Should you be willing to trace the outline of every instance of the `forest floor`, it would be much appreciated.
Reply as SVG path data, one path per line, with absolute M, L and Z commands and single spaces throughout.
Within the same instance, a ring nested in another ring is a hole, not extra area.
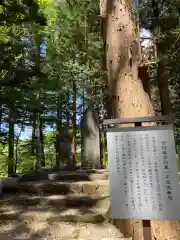
M 113 240 L 124 239 L 122 235 L 115 229 L 112 229 L 112 226 L 109 224 L 93 224 L 87 223 L 89 224 L 79 223 L 66 223 L 54 221 L 47 221 L 39 222 L 41 221 L 0 221 L 0 239 L 3 240 L 39 240 L 58 240 L 96 240 L 94 239 L 101 240 L 108 240 L 112 239 Z
M 75 240 L 96 240 L 94 239 L 101 240 L 108 240 L 113 239 L 111 240 L 125 239 L 116 231 L 112 230 L 111 226 L 107 224 L 87 224 L 79 223 L 75 224 L 69 223 L 65 223 L 53 221 L 52 222 L 48 221 L 44 222 L 34 221 L 27 222 L 11 221 L 6 222 L 2 221 L 0 228 L 0 239 L 3 240 L 36 240 L 40 239 L 47 240 Z
M 33 181 L 20 183 L 14 188 L 15 192 L 11 193 L 12 189 L 1 196 L 0 203 L 0 240 L 7 240 L 60 240 L 112 240 L 125 239 L 118 229 L 107 221 L 104 217 L 109 204 L 108 181 L 106 180 L 94 180 L 92 181 L 78 181 L 74 182 L 60 181 L 50 181 L 44 180 L 40 182 Z M 66 192 L 67 188 L 69 192 Z

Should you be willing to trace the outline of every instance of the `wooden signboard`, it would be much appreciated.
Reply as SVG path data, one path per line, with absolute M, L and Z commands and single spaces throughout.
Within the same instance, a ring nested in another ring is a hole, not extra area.
M 148 126 L 148 127 L 140 126 L 143 121 L 167 123 L 171 122 L 170 118 L 162 117 L 157 118 L 151 118 L 135 119 L 134 121 L 131 119 L 119 120 L 106 120 L 105 124 L 133 123 L 135 123 L 135 127 L 125 128 L 109 128 L 107 132 L 108 160 L 108 164 L 110 187 L 111 213 L 114 219 L 143 219 L 144 239 L 147 240 L 151 239 L 151 235 L 150 220 L 180 220 L 180 212 L 176 210 L 179 209 L 180 189 L 178 182 L 178 173 L 176 160 L 176 156 L 173 127 L 172 124 Z

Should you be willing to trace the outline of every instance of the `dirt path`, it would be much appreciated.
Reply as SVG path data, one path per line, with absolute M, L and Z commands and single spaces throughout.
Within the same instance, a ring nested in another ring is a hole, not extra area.
M 0 224 L 0 239 L 3 240 L 43 240 L 76 240 L 98 240 L 102 239 L 107 240 L 113 240 L 124 239 L 120 233 L 114 228 L 110 224 L 104 223 L 106 224 L 93 224 L 75 223 L 73 224 L 60 222 L 50 221 L 43 222 L 31 221 L 29 222 L 25 221 L 21 222 L 17 221 L 2 221 Z
M 125 239 L 119 231 L 112 225 L 106 222 L 93 224 L 91 223 L 83 223 L 77 222 L 73 223 L 73 216 L 77 216 L 82 212 L 78 210 L 80 208 L 64 208 L 61 206 L 56 207 L 45 204 L 30 205 L 26 204 L 27 202 L 20 206 L 15 204 L 11 204 L 10 199 L 14 197 L 10 196 L 12 197 L 0 201 L 1 202 L 0 209 L 0 240 L 63 240 L 112 240 Z M 66 222 L 62 221 L 62 217 L 67 217 Z M 90 212 L 93 210 L 91 207 Z M 87 209 L 84 210 L 88 211 Z M 14 198 L 15 201 L 15 195 Z

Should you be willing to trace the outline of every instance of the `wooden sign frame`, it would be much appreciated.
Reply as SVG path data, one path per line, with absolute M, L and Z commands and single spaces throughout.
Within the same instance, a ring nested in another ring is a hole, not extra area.
M 156 125 L 163 124 L 161 125 L 169 124 L 173 124 L 174 120 L 174 118 L 169 116 L 152 116 L 154 117 L 149 117 L 131 118 L 111 119 L 105 119 L 103 122 L 104 125 L 130 124 L 134 123 L 134 127 L 143 127 L 143 123 L 148 123 L 146 122 L 152 123 L 152 122 L 156 124 Z M 149 220 L 142 220 L 143 228 L 143 232 L 144 240 L 152 240 L 151 225 L 151 221 Z

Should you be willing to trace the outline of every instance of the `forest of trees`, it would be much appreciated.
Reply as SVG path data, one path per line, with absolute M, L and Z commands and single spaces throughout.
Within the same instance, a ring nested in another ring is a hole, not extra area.
M 4 2 L 1 7 L 1 78 L 0 82 L 1 90 L 1 113 L 0 117 L 1 127 L 1 161 L 3 165 L 2 171 L 2 175 L 10 175 L 18 171 L 27 170 L 36 166 L 37 168 L 36 160 L 40 162 L 42 166 L 54 167 L 61 157 L 58 141 L 60 133 L 66 128 L 71 136 L 73 143 L 72 149 L 73 153 L 73 162 L 80 158 L 77 151 L 80 147 L 80 126 L 81 118 L 87 106 L 93 105 L 98 111 L 100 118 L 105 114 L 104 93 L 107 86 L 105 79 L 105 72 L 102 66 L 103 47 L 103 43 L 100 32 L 100 23 L 98 19 L 99 9 L 98 2 L 93 0 L 91 3 L 84 1 L 68 1 L 60 3 L 52 1 L 28 1 L 27 5 L 20 1 L 9 1 L 9 3 Z M 20 140 L 20 133 L 28 128 L 32 128 L 32 136 L 31 140 Z M 48 126 L 52 129 L 52 133 L 45 133 Z M 49 144 L 51 147 L 51 151 L 49 151 Z
M 98 113 L 101 124 L 103 118 L 144 116 L 153 115 L 176 115 L 176 138 L 178 150 L 179 137 L 178 133 L 179 125 L 179 47 L 179 10 L 178 2 L 143 1 L 131 3 L 133 15 L 130 23 L 122 22 L 122 18 L 116 17 L 120 27 L 115 31 L 114 19 L 118 12 L 114 3 L 109 6 L 105 0 L 100 2 L 96 0 L 88 1 L 75 0 L 61 1 L 37 1 L 30 0 L 25 4 L 21 1 L 4 1 L 1 5 L 1 49 L 1 58 L 0 103 L 1 109 L 0 114 L 1 159 L 4 165 L 3 170 L 4 174 L 10 174 L 14 173 L 23 160 L 26 166 L 33 167 L 31 160 L 39 157 L 43 167 L 50 161 L 54 165 L 60 158 L 59 147 L 56 143 L 61 132 L 64 128 L 68 129 L 73 141 L 74 163 L 76 162 L 77 147 L 81 148 L 80 135 L 81 137 L 80 123 L 84 112 L 88 106 L 92 106 Z M 52 148 L 51 161 L 46 155 L 47 146 L 45 142 L 47 126 L 52 128 L 52 135 L 50 139 Z M 21 132 L 28 128 L 32 128 L 32 136 L 31 140 L 22 141 L 19 137 Z M 104 140 L 103 127 L 100 127 L 101 147 L 104 148 Z M 115 76 L 121 67 L 121 75 Z M 111 13 L 106 8 L 113 8 Z M 103 161 L 105 156 L 101 154 Z M 17 126 L 20 130 L 16 131 Z M 114 81 L 117 76 L 118 80 Z
M 14 173 L 40 167 L 57 167 L 62 157 L 62 153 L 58 143 L 61 136 L 66 133 L 72 141 L 70 165 L 74 166 L 80 162 L 81 136 L 81 119 L 86 109 L 91 106 L 98 114 L 100 126 L 100 144 L 102 165 L 106 162 L 105 136 L 102 122 L 103 118 L 139 117 L 158 115 L 175 115 L 175 131 L 177 154 L 179 150 L 180 138 L 179 132 L 180 124 L 180 76 L 179 72 L 180 60 L 180 6 L 178 0 L 142 0 L 136 1 L 126 0 L 125 2 L 109 0 L 63 0 L 30 0 L 26 1 L 18 0 L 2 0 L 0 7 L 0 50 L 1 54 L 0 61 L 1 72 L 0 77 L 0 172 L 2 176 L 10 175 Z M 32 128 L 32 139 L 20 140 L 20 133 L 28 127 Z M 52 132 L 46 133 L 47 127 L 52 127 Z M 16 131 L 17 126 L 21 131 Z

